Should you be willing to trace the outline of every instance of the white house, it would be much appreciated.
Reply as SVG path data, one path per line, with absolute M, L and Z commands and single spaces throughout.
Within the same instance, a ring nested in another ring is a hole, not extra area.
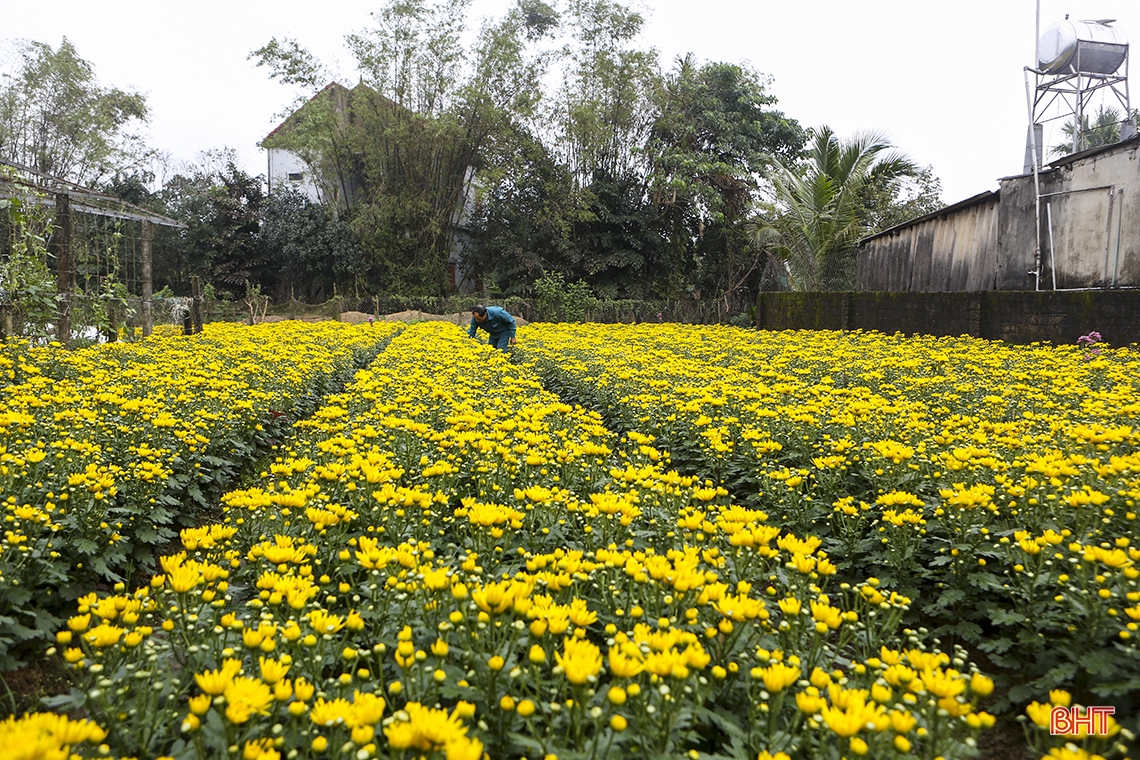
M 335 208 L 347 208 L 353 204 L 362 188 L 358 177 L 347 176 L 331 183 L 316 175 L 306 161 L 296 153 L 279 145 L 284 141 L 273 139 L 303 124 L 301 114 L 306 104 L 291 114 L 261 141 L 261 145 L 268 153 L 268 184 L 270 193 L 287 186 L 293 188 L 314 202 Z M 461 292 L 472 292 L 478 284 L 468 279 L 461 266 L 462 247 L 471 240 L 470 222 L 474 209 L 475 170 L 470 166 L 466 172 L 463 196 L 452 215 L 451 224 L 452 249 L 449 256 L 448 269 L 452 289 Z M 311 98 L 308 104 L 327 97 L 337 113 L 351 120 L 350 101 L 359 88 L 367 88 L 363 83 L 350 90 L 334 81 Z

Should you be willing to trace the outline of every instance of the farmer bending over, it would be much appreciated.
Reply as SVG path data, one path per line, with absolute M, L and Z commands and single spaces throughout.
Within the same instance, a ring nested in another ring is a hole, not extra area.
M 477 330 L 481 328 L 489 333 L 488 344 L 500 350 L 507 350 L 508 345 L 515 345 L 516 321 L 505 309 L 496 306 L 486 307 L 482 305 L 477 305 L 472 308 L 472 320 L 469 327 L 468 333 L 470 337 L 475 338 Z

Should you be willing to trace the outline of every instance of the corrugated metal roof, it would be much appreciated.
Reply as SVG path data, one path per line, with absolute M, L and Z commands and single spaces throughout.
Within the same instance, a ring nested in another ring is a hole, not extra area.
M 1000 196 L 1000 190 L 995 191 L 987 191 L 921 216 L 915 218 L 863 238 L 858 242 L 860 249 L 869 241 L 887 235 L 894 234 L 901 230 L 929 220 L 945 216 L 949 214 L 987 201 L 991 199 L 997 200 Z

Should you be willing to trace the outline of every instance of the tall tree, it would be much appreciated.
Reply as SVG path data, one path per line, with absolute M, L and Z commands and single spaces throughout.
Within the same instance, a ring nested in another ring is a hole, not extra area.
M 742 221 L 752 210 L 760 176 L 773 159 L 794 161 L 799 155 L 807 135 L 798 123 L 774 108 L 777 99 L 766 91 L 770 81 L 754 70 L 737 64 L 714 62 L 699 65 L 691 55 L 678 59 L 655 93 L 658 111 L 645 152 L 650 162 L 647 181 L 648 195 L 658 210 L 668 241 L 669 270 L 677 274 L 688 271 L 693 282 L 719 297 L 730 296 L 743 286 L 758 268 L 758 257 L 743 232 Z M 673 289 L 683 284 L 674 276 Z
M 462 201 L 471 160 L 465 125 L 453 114 L 463 53 L 459 40 L 467 3 L 430 3 L 425 0 L 394 0 L 373 15 L 375 25 L 345 38 L 356 58 L 362 81 L 355 89 L 331 88 L 296 113 L 267 147 L 284 147 L 301 156 L 326 184 L 345 188 L 341 196 L 347 205 L 351 184 L 357 205 L 350 216 L 368 258 L 361 268 L 392 291 L 440 293 L 445 288 L 451 224 Z M 273 41 L 253 54 L 279 81 L 313 87 L 319 65 L 295 43 Z
M 189 166 L 169 180 L 159 194 L 166 214 L 186 224 L 188 229 L 178 231 L 175 240 L 164 240 L 165 259 L 156 262 L 155 281 L 170 285 L 177 291 L 186 293 L 191 275 L 202 275 L 219 287 L 238 293 L 243 292 L 246 280 L 258 286 L 271 286 L 272 277 L 260 235 L 265 197 L 262 177 L 249 175 L 237 166 L 236 154 L 230 148 L 203 152 L 197 163 Z
M 79 56 L 73 44 L 65 37 L 57 50 L 42 42 L 22 42 L 17 44 L 14 74 L 0 80 L 0 156 L 43 173 L 59 176 L 80 184 L 94 185 L 116 173 L 130 172 L 150 159 L 153 153 L 146 148 L 138 128 L 145 124 L 148 114 L 144 95 L 115 88 L 104 88 L 98 83 L 92 64 Z
M 823 126 L 812 131 L 807 162 L 799 165 L 776 161 L 770 173 L 774 199 L 767 213 L 751 224 L 754 244 L 771 255 L 785 271 L 790 285 L 794 290 L 813 290 L 849 287 L 852 281 L 855 243 L 871 229 L 866 200 L 870 188 L 888 185 L 901 177 L 915 175 L 920 170 L 911 160 L 896 150 L 884 136 L 875 132 L 863 132 L 846 141 L 835 135 L 829 127 Z
M 534 282 L 550 271 L 559 271 L 564 261 L 571 257 L 573 223 L 586 214 L 586 203 L 568 171 L 541 142 L 523 128 L 518 126 L 516 134 L 498 139 L 499 147 L 484 168 L 472 225 L 479 233 L 464 249 L 463 262 L 465 270 L 473 273 L 496 292 L 512 295 L 529 295 Z
M 643 16 L 614 0 L 569 0 L 567 28 L 576 44 L 569 47 L 569 65 L 563 75 L 563 85 L 557 96 L 554 115 L 557 152 L 581 185 L 589 184 L 595 176 L 620 177 L 639 171 L 641 160 L 639 149 L 644 143 L 651 125 L 653 112 L 650 96 L 659 76 L 655 50 L 639 50 L 634 44 L 644 24 Z

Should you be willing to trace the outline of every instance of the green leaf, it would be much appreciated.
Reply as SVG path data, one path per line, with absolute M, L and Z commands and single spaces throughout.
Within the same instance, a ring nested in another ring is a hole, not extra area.
M 1005 610 L 999 607 L 993 606 L 989 608 L 989 616 L 994 623 L 1000 625 L 1010 625 L 1024 622 L 1027 618 L 1025 614 L 1010 610 Z
M 86 691 L 77 688 L 73 688 L 66 694 L 44 697 L 40 700 L 42 704 L 58 712 L 66 713 L 79 711 L 85 706 L 88 696 Z
M 72 545 L 82 553 L 88 555 L 94 555 L 98 550 L 98 544 L 87 538 L 78 537 L 72 539 Z
M 1000 654 L 1009 650 L 1013 645 L 1013 641 L 1005 637 L 1001 637 L 996 639 L 990 639 L 978 645 L 980 649 L 989 653 L 995 653 Z

